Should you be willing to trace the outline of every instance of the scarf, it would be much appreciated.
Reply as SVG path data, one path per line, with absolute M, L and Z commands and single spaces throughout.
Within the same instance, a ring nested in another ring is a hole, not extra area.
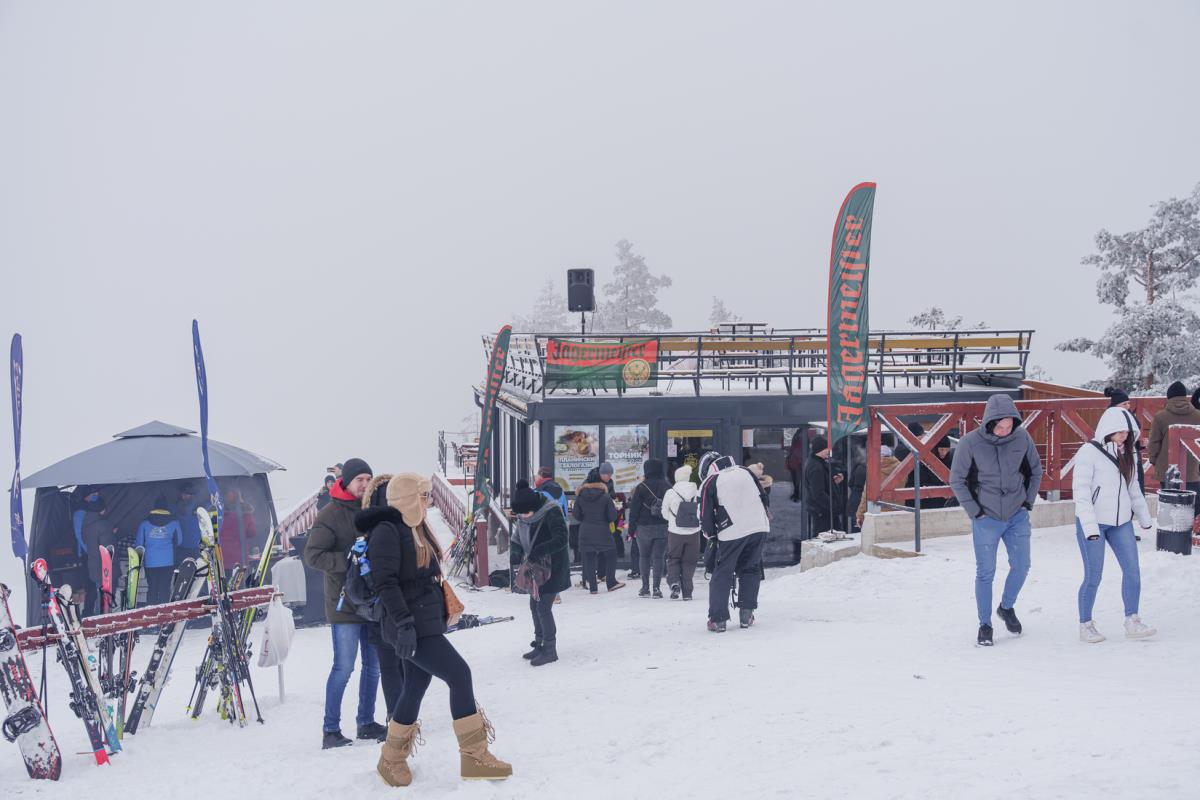
M 556 504 L 546 503 L 528 519 L 518 517 L 516 527 L 513 533 L 513 537 L 523 550 L 526 559 L 528 559 L 533 545 L 533 532 L 548 513 L 559 508 Z

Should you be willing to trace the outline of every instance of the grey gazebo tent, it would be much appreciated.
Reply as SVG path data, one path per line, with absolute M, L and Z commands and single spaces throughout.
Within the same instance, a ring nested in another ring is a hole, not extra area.
M 200 436 L 187 429 L 155 421 L 115 435 L 113 441 L 85 450 L 22 479 L 23 488 L 36 490 L 30 537 L 30 558 L 46 558 L 55 584 L 68 583 L 78 586 L 85 579 L 72 522 L 74 499 L 85 488 L 102 492 L 114 530 L 118 561 L 123 557 L 124 545 L 133 542 L 138 525 L 151 508 L 162 501 L 174 509 L 183 485 L 191 485 L 197 498 L 206 498 Z M 210 466 L 222 493 L 237 489 L 244 501 L 246 515 L 254 524 L 229 526 L 240 532 L 239 552 L 244 558 L 254 545 L 260 545 L 276 519 L 267 473 L 284 468 L 276 462 L 246 450 L 209 439 Z M 28 605 L 31 624 L 40 610 L 32 594 Z

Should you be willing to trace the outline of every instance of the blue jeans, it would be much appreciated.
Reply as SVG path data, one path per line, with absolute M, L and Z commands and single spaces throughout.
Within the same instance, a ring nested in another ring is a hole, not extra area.
M 1030 545 L 1031 529 L 1028 511 L 1022 508 L 1007 521 L 999 521 L 986 516 L 971 521 L 977 569 L 975 587 L 978 614 L 981 625 L 991 625 L 992 615 L 992 585 L 996 570 L 997 551 L 1000 541 L 1004 542 L 1009 562 L 1009 572 L 1005 582 L 1001 603 L 1004 608 L 1012 609 L 1030 568 Z
M 1081 624 L 1092 620 L 1093 607 L 1102 576 L 1105 554 L 1105 540 L 1111 548 L 1122 570 L 1122 597 L 1126 616 L 1138 613 L 1140 594 L 1140 567 L 1134 529 L 1132 521 L 1120 526 L 1099 525 L 1100 538 L 1091 541 L 1087 540 L 1080 523 L 1076 519 L 1076 534 L 1084 564 L 1084 578 L 1078 593 L 1079 617 Z
M 360 726 L 373 722 L 380 675 L 377 647 L 369 640 L 369 624 L 346 624 L 334 624 L 330 625 L 334 657 L 333 666 L 327 681 L 323 731 L 330 732 L 340 730 L 341 706 L 344 692 L 353 672 L 358 651 L 362 651 L 362 671 L 359 684 L 359 701 L 356 723 Z

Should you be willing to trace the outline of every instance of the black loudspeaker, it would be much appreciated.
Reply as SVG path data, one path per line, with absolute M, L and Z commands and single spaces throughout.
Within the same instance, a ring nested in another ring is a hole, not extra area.
M 568 306 L 570 312 L 589 312 L 595 310 L 594 284 L 594 269 L 572 269 L 567 271 L 568 295 Z

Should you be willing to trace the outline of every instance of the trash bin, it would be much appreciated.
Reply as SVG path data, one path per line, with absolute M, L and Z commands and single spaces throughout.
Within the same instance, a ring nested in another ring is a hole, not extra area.
M 1192 530 L 1195 517 L 1195 491 L 1164 489 L 1158 492 L 1157 550 L 1186 555 L 1190 555 L 1192 550 Z

